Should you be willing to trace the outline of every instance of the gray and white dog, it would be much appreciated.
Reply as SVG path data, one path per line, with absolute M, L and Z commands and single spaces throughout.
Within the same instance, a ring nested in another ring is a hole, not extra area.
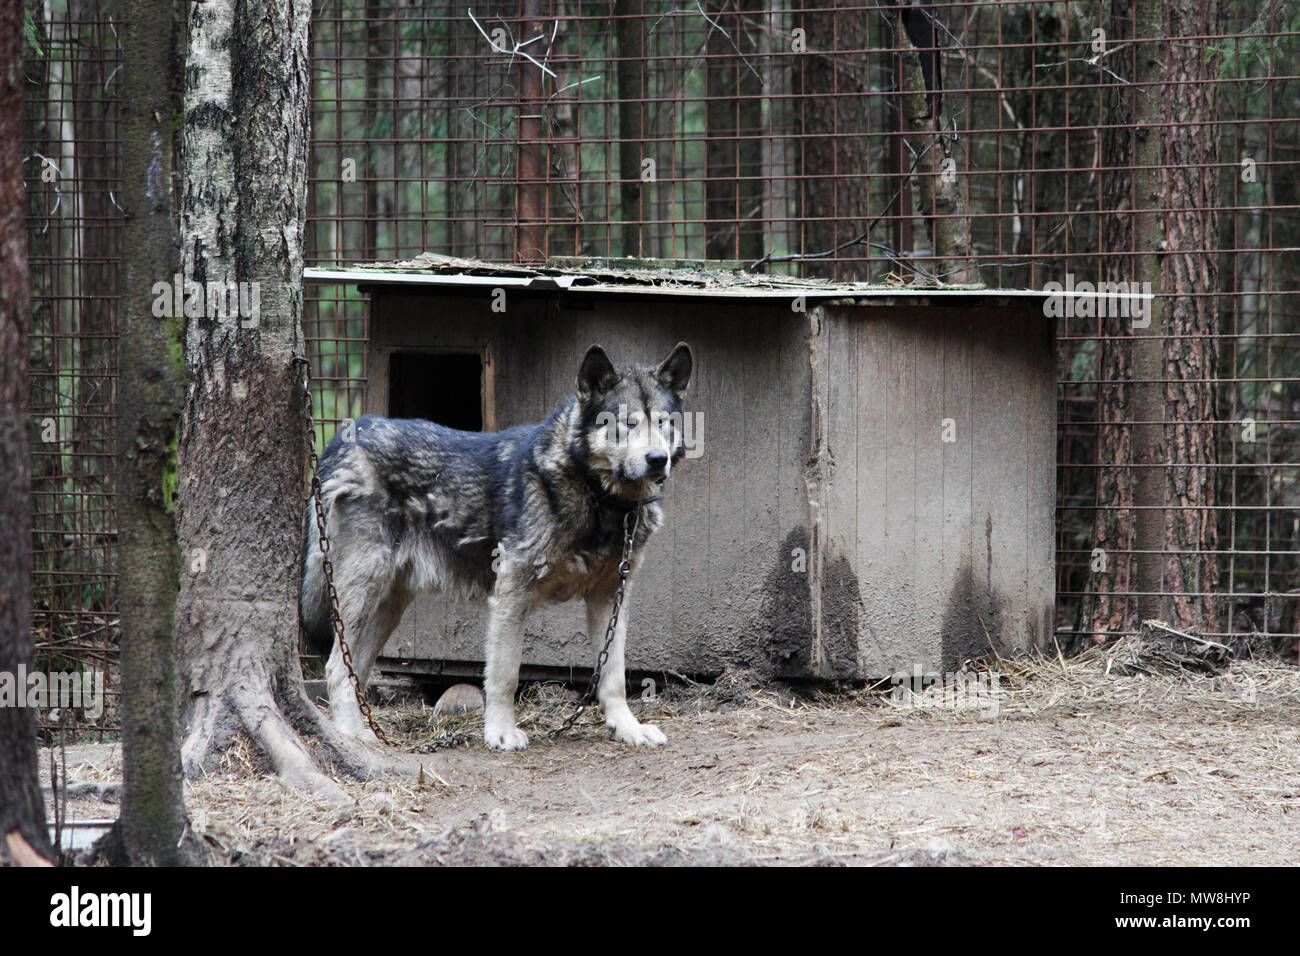
M 319 473 L 339 609 L 357 675 L 364 687 L 374 663 L 412 598 L 421 591 L 443 591 L 467 599 L 487 598 L 485 741 L 495 749 L 523 749 L 528 736 L 516 726 L 514 704 L 528 611 L 540 603 L 585 599 L 589 636 L 597 653 L 602 646 L 616 588 L 627 512 L 640 508 L 628 594 L 648 537 L 663 524 L 660 490 L 683 454 L 682 404 L 694 366 L 690 346 L 680 342 L 658 367 L 615 367 L 603 349 L 592 345 L 580 364 L 576 393 L 541 423 L 493 433 L 462 432 L 425 421 L 363 417 L 350 435 L 337 434 L 320 460 Z M 313 505 L 308 506 L 300 614 L 309 645 L 318 653 L 330 652 L 327 674 L 331 714 L 340 731 L 366 740 L 374 737 L 362 719 L 332 627 Z M 659 746 L 667 740 L 656 726 L 639 724 L 626 702 L 624 650 L 628 614 L 625 600 L 598 688 L 598 700 L 616 739 L 632 745 Z

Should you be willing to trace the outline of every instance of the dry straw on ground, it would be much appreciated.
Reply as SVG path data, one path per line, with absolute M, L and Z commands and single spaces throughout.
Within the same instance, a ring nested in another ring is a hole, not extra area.
M 733 672 L 711 685 L 677 679 L 650 699 L 632 701 L 640 719 L 655 722 L 670 736 L 667 749 L 637 751 L 613 742 L 594 709 L 560 740 L 539 738 L 571 712 L 578 695 L 558 684 L 531 684 L 520 699 L 520 721 L 534 741 L 523 753 L 499 754 L 483 747 L 480 714 L 435 719 L 429 706 L 380 708 L 379 720 L 422 768 L 416 777 L 394 776 L 367 782 L 339 780 L 356 804 L 343 810 L 318 803 L 279 783 L 245 740 L 225 754 L 222 766 L 186 788 L 191 819 L 219 863 L 240 865 L 780 863 L 945 864 L 1046 864 L 1289 863 L 1300 853 L 1300 668 L 1275 661 L 1214 659 L 1195 643 L 1152 630 L 1074 657 L 995 662 L 970 672 L 984 696 L 957 698 L 934 690 L 902 693 L 891 683 L 830 693 L 760 682 L 753 674 Z M 120 751 L 110 745 L 69 750 L 69 778 L 104 782 L 120 775 Z M 72 815 L 103 817 L 114 811 L 90 797 L 70 800 Z

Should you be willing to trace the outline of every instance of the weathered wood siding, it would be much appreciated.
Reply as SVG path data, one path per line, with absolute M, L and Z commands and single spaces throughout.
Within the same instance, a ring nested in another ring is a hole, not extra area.
M 824 676 L 878 676 L 903 672 L 952 670 L 960 659 L 988 655 L 992 647 L 1004 655 L 1050 644 L 1054 604 L 1055 398 L 1050 325 L 1039 308 L 1029 303 L 1011 308 L 896 307 L 892 308 L 831 307 L 815 335 L 814 380 L 825 407 L 824 489 L 825 554 L 820 557 L 821 612 L 817 637 Z

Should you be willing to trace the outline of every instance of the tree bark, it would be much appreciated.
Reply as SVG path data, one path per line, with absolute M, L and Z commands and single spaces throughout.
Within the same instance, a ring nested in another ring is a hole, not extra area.
M 1215 58 L 1207 56 L 1203 40 L 1189 39 L 1215 33 L 1218 0 L 1111 0 L 1109 43 L 1131 35 L 1137 42 L 1129 85 L 1114 88 L 1105 142 L 1104 208 L 1119 210 L 1106 223 L 1104 275 L 1109 281 L 1151 281 L 1150 326 L 1138 328 L 1130 317 L 1111 314 L 1099 323 L 1098 467 L 1094 547 L 1105 553 L 1106 571 L 1090 575 L 1084 624 L 1099 640 L 1109 633 L 1135 630 L 1143 618 L 1160 618 L 1181 629 L 1219 630 L 1216 506 L 1215 386 L 1218 358 L 1213 292 L 1218 284 L 1211 250 L 1215 227 L 1213 180 L 1202 173 L 1215 161 L 1213 139 Z
M 392 59 L 391 37 L 384 27 L 380 0 L 366 0 L 364 8 L 365 44 L 364 72 L 365 76 L 363 111 L 364 136 L 368 141 L 382 138 L 377 123 L 382 95 L 383 73 Z M 391 218 L 392 208 L 381 211 L 380 181 L 385 178 L 391 183 L 397 178 L 392 168 L 392 153 L 385 148 L 369 149 L 354 157 L 358 163 L 357 175 L 364 178 L 364 245 L 360 256 L 365 261 L 378 259 L 378 229 L 381 218 Z M 395 122 L 388 135 L 396 139 Z
M 1220 631 L 1217 511 L 1216 380 L 1218 376 L 1217 261 L 1213 252 L 1217 230 L 1215 177 L 1206 173 L 1218 159 L 1215 132 L 1218 55 L 1211 55 L 1205 38 L 1219 33 L 1219 0 L 1142 0 L 1162 10 L 1167 41 L 1162 54 L 1167 85 L 1159 99 L 1162 142 L 1162 194 L 1166 203 L 1161 283 L 1165 295 L 1162 375 L 1165 419 L 1163 493 L 1170 507 L 1163 516 L 1163 591 L 1158 615 L 1178 628 Z
M 174 511 L 177 430 L 183 395 L 182 319 L 153 316 L 154 283 L 172 281 L 179 262 L 172 192 L 173 136 L 180 107 L 174 0 L 129 0 L 123 24 L 122 117 L 124 226 L 122 235 L 118 423 L 116 444 L 122 723 L 124 770 L 122 813 L 106 850 L 110 857 L 134 865 L 186 865 L 202 861 L 198 843 L 189 832 L 181 773 L 174 629 L 173 625 L 179 570 Z
M 1079 628 L 1098 640 L 1108 635 L 1136 631 L 1140 620 L 1137 577 L 1134 447 L 1135 439 L 1149 446 L 1159 437 L 1147 426 L 1136 436 L 1135 393 L 1144 390 L 1143 404 L 1149 411 L 1151 386 L 1133 382 L 1135 329 L 1131 318 L 1112 311 L 1098 320 L 1097 444 L 1094 527 L 1088 586 Z M 1100 177 L 1103 210 L 1113 210 L 1102 225 L 1103 248 L 1110 253 L 1100 263 L 1105 282 L 1129 281 L 1142 277 L 1157 282 L 1158 270 L 1136 257 L 1139 216 L 1135 211 L 1136 176 L 1149 179 L 1153 172 L 1150 153 L 1156 139 L 1153 130 L 1142 131 L 1145 167 L 1135 170 L 1139 149 L 1135 127 L 1135 86 L 1117 83 L 1110 86 L 1103 142 L 1103 171 Z M 1112 0 L 1105 32 L 1111 45 L 1134 40 L 1134 0 Z M 1138 71 L 1148 72 L 1153 68 L 1146 58 L 1155 52 L 1154 44 L 1144 44 L 1125 62 L 1134 64 L 1130 84 L 1139 82 Z M 1153 209 L 1142 223 L 1144 235 L 1152 229 Z M 1137 103 L 1152 118 L 1151 105 Z
M 905 129 L 910 130 L 909 142 L 914 152 L 904 151 L 904 161 L 911 165 L 910 155 L 917 156 L 913 180 L 918 192 L 916 207 L 925 218 L 931 261 L 923 268 L 932 280 L 952 284 L 974 284 L 980 280 L 974 261 L 970 224 L 960 173 L 967 163 L 955 127 L 949 131 L 945 110 L 951 112 L 951 97 L 942 96 L 942 76 L 936 66 L 930 82 L 936 89 L 928 87 L 921 60 L 938 64 L 940 60 L 933 50 L 943 45 L 940 30 L 932 29 L 920 48 L 914 44 L 907 30 L 903 29 L 900 15 L 895 32 L 903 51 L 900 84 L 900 99 Z
M 446 67 L 451 99 L 446 120 L 451 140 L 443 146 L 447 159 L 447 206 L 453 217 L 450 253 L 464 258 L 486 256 L 484 237 L 480 232 L 479 225 L 486 203 L 486 189 L 479 177 L 477 155 L 481 147 L 478 139 L 482 134 L 466 116 L 463 108 L 474 101 L 477 93 L 475 63 L 470 58 L 454 54 L 482 41 L 481 37 L 468 18 L 456 18 L 446 22 L 452 54 Z
M 516 119 L 515 249 L 513 254 L 516 262 L 543 262 L 547 257 L 547 154 L 546 131 L 544 122 L 546 77 L 536 65 L 521 56 L 516 65 L 518 100 Z M 520 11 L 523 20 L 518 26 L 521 39 L 543 35 L 545 28 L 541 20 L 539 0 L 521 0 Z
M 642 163 L 645 158 L 645 106 L 641 99 L 645 96 L 645 41 L 644 0 L 615 0 L 614 6 L 617 65 L 616 72 L 618 104 L 619 204 L 622 227 L 622 255 L 626 257 L 642 257 L 647 255 L 644 245 Z
M 752 262 L 763 256 L 762 107 L 763 84 L 756 65 L 757 46 L 751 25 L 746 23 L 746 16 L 757 15 L 760 5 L 754 0 L 736 0 L 736 10 L 713 14 L 706 45 L 709 57 L 707 65 L 706 219 L 706 258 L 712 260 L 735 259 Z
M 21 0 L 0 0 L 0 487 L 5 491 L 0 497 L 0 671 L 16 679 L 19 666 L 30 667 L 33 661 L 31 622 L 31 521 L 28 395 L 28 285 L 22 173 L 22 64 L 23 8 Z M 52 858 L 37 770 L 36 723 L 34 710 L 25 706 L 0 706 L 0 830 L 8 853 L 34 863 L 23 844 L 44 859 Z
M 805 28 L 807 51 L 798 57 L 793 68 L 793 91 L 803 126 L 798 137 L 800 189 L 799 214 L 803 227 L 797 252 L 807 255 L 826 252 L 859 235 L 867 222 L 868 188 L 862 162 L 868 154 L 866 90 L 862 80 L 853 73 L 841 51 L 864 44 L 867 33 L 863 10 L 839 10 L 846 0 L 834 0 L 826 5 L 829 9 L 807 10 L 796 16 L 795 26 Z M 854 245 L 823 262 L 811 261 L 803 265 L 804 274 L 847 280 L 868 280 L 869 268 L 863 245 Z
M 572 19 L 575 12 L 581 12 L 581 0 L 571 5 L 565 0 L 556 0 L 553 10 L 558 27 L 555 40 L 552 64 L 556 74 L 550 85 L 556 91 L 548 109 L 548 141 L 551 159 L 548 174 L 558 186 L 550 191 L 549 220 L 554 223 L 573 222 L 572 228 L 555 229 L 557 255 L 581 255 L 583 251 L 581 174 L 578 119 L 574 104 L 581 94 L 579 89 L 569 89 L 561 94 L 570 84 L 581 82 L 582 49 L 579 42 L 578 21 Z
M 318 756 L 347 772 L 366 777 L 396 764 L 338 735 L 306 696 L 299 667 L 297 602 L 307 428 L 300 362 L 305 346 L 301 322 L 308 124 L 308 0 L 215 0 L 192 7 L 182 130 L 182 228 L 184 277 L 201 285 L 242 282 L 250 304 L 255 291 L 261 308 L 233 317 L 187 314 L 184 352 L 189 378 L 181 429 L 179 465 L 179 534 L 183 568 L 176 616 L 187 732 L 181 755 L 186 773 L 196 774 L 241 731 L 261 747 L 285 781 L 330 800 L 346 799 L 338 784 L 322 773 L 298 733 L 315 735 L 323 746 Z

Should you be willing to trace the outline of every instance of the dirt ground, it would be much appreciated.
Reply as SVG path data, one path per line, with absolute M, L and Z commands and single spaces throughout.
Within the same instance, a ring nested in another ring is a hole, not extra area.
M 193 783 L 186 792 L 191 819 L 219 862 L 237 865 L 546 864 L 1186 865 L 1295 864 L 1300 846 L 1300 668 L 1238 661 L 1216 676 L 1119 674 L 1113 657 L 1100 652 L 1085 660 L 1019 665 L 1000 675 L 995 694 L 978 699 L 903 698 L 867 689 L 810 698 L 731 674 L 714 686 L 680 686 L 638 707 L 669 736 L 668 747 L 654 751 L 626 749 L 592 721 L 557 741 L 535 740 L 522 753 L 489 753 L 479 741 L 412 757 L 423 774 L 342 784 L 357 804 L 346 809 L 314 802 L 265 773 L 248 749 L 229 752 L 225 770 Z M 113 817 L 121 748 L 101 743 L 68 748 L 69 819 Z M 381 708 L 380 720 L 410 749 L 429 748 L 435 734 L 481 730 L 478 716 L 434 720 L 426 708 Z M 554 724 L 566 710 L 566 695 L 554 684 L 532 687 L 521 708 L 526 729 Z

